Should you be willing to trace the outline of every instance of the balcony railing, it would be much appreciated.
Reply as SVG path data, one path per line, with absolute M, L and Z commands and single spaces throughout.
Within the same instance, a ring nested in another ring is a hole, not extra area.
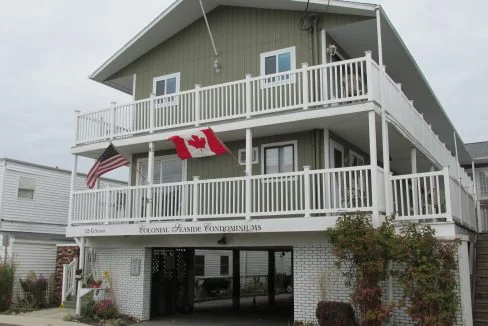
M 372 69 L 367 67 L 367 62 L 373 62 L 369 51 L 365 57 L 310 67 L 305 64 L 299 69 L 271 75 L 252 77 L 248 74 L 245 79 L 221 84 L 203 87 L 197 85 L 194 89 L 157 97 L 152 97 L 122 105 L 118 105 L 98 111 L 81 114 L 77 117 L 76 144 L 80 144 L 99 141 L 165 129 L 187 126 L 197 126 L 201 124 L 234 119 L 243 119 L 264 114 L 300 109 L 306 109 L 310 107 L 368 99 L 368 79 L 372 78 L 377 81 L 378 77 Z
M 475 230 L 477 226 L 476 219 L 476 205 L 473 193 L 449 175 L 449 169 L 446 168 L 441 171 L 395 176 L 391 177 L 393 196 L 393 208 L 396 214 L 396 220 L 410 220 L 425 219 L 444 218 L 449 221 L 455 220 L 462 223 Z
M 371 211 L 373 203 L 372 188 L 372 172 L 381 172 L 381 169 L 364 166 L 333 169 L 310 170 L 306 167 L 304 171 L 278 174 L 260 175 L 249 177 L 251 190 L 250 205 L 246 206 L 246 177 L 200 180 L 196 178 L 192 181 L 146 186 L 122 187 L 116 188 L 73 192 L 73 210 L 70 225 L 123 223 L 141 221 L 207 220 L 212 219 L 239 219 L 278 216 L 288 216 L 292 217 L 317 215 L 326 213 L 339 214 L 343 212 Z M 375 173 L 378 178 L 383 178 L 382 173 Z M 249 213 L 245 207 L 250 207 Z

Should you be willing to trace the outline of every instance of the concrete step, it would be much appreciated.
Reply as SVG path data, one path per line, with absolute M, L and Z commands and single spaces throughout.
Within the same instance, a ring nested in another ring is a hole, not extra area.
M 75 309 L 76 307 L 76 301 L 75 299 L 71 299 L 66 301 L 65 300 L 64 307 L 65 308 L 70 308 Z

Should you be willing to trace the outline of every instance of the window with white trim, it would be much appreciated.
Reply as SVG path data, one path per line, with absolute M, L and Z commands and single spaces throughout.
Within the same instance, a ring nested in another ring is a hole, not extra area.
M 170 105 L 174 104 L 176 97 L 174 96 L 166 96 L 164 95 L 169 95 L 174 94 L 180 91 L 180 72 L 172 74 L 156 77 L 153 80 L 153 93 L 158 97 L 164 96 L 163 98 L 157 100 L 157 106 L 166 105 L 164 104 Z
M 18 198 L 27 199 L 34 199 L 34 194 L 36 185 L 36 181 L 35 178 L 22 176 L 19 176 L 18 191 Z
M 282 49 L 268 52 L 260 54 L 260 69 L 261 75 L 270 75 L 277 74 L 296 69 L 295 47 L 290 47 Z M 265 79 L 264 86 L 270 86 L 290 83 L 295 82 L 295 77 L 291 74 L 280 74 L 280 75 L 272 77 Z
M 263 163 L 262 166 L 262 170 L 263 174 L 284 173 L 289 172 L 293 172 L 297 170 L 297 155 L 296 151 L 297 147 L 297 141 L 291 141 L 289 142 L 284 142 L 278 143 L 266 144 L 262 146 L 262 159 Z
M 350 150 L 349 153 L 349 166 L 353 167 L 356 166 L 361 166 L 365 165 L 365 161 L 363 156 L 359 154 L 352 150 Z
M 480 195 L 483 199 L 484 198 L 488 197 L 488 170 L 480 170 L 478 174 L 479 176 L 479 181 Z
M 246 163 L 246 150 L 245 148 L 243 149 L 239 149 L 238 152 L 238 156 L 239 164 L 241 165 L 245 165 Z M 251 163 L 253 164 L 257 164 L 258 162 L 258 147 L 253 147 L 252 150 L 252 154 Z
M 168 155 L 156 157 L 154 161 L 153 180 L 153 184 L 161 184 L 166 183 L 181 182 L 184 178 L 184 174 L 185 170 L 184 161 L 180 160 L 176 155 Z M 148 168 L 148 158 L 138 159 L 137 166 L 137 185 L 144 185 L 148 184 L 147 178 Z

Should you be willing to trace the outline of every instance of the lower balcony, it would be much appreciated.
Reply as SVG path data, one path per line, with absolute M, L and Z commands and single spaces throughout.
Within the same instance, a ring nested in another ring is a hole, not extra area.
M 371 213 L 374 218 L 395 211 L 395 219 L 428 222 L 453 222 L 475 231 L 477 226 L 475 201 L 471 193 L 450 176 L 447 168 L 441 171 L 396 176 L 386 175 L 381 167 L 359 166 L 342 168 L 314 170 L 305 167 L 304 171 L 297 172 L 245 177 L 199 180 L 197 176 L 192 181 L 164 184 L 72 192 L 72 207 L 67 236 L 97 235 L 206 233 L 281 232 L 291 231 L 320 230 L 334 224 L 337 217 L 343 214 L 361 212 Z M 127 225 L 138 231 L 134 233 L 124 231 Z M 115 227 L 117 231 L 111 232 L 109 227 Z M 266 224 L 264 228 L 257 222 Z

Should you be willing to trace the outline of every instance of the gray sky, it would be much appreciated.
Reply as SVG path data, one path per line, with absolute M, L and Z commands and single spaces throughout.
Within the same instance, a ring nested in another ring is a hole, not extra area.
M 119 1 L 99 0 L 71 1 L 63 0 L 20 0 L 14 1 L 0 0 L 0 76 L 0 157 L 8 157 L 61 168 L 71 169 L 72 161 L 70 149 L 74 139 L 74 110 L 90 111 L 107 106 L 111 101 L 124 102 L 130 101 L 130 97 L 86 78 L 99 66 L 170 4 L 170 0 Z M 488 60 L 485 59 L 488 48 L 488 25 L 485 13 L 488 8 L 488 2 L 481 0 L 472 0 L 463 2 L 451 0 L 411 0 L 407 1 L 381 0 L 386 13 L 410 50 L 454 125 L 465 142 L 488 140 L 488 115 L 483 98 L 487 92 Z M 91 167 L 93 160 L 81 159 L 79 171 L 85 172 Z M 120 171 L 111 176 L 123 177 L 126 171 Z M 374 3 L 379 1 L 362 1 Z

